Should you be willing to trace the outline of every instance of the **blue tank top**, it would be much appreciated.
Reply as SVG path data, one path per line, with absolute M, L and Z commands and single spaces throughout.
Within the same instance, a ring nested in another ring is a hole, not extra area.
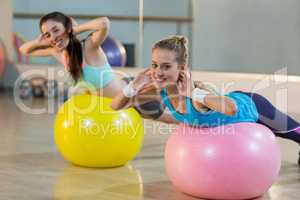
M 85 64 L 83 68 L 83 80 L 92 85 L 96 88 L 104 88 L 108 83 L 114 79 L 114 75 L 111 67 L 109 63 L 108 62 L 102 66 L 98 67 L 96 67 Z
M 172 105 L 168 97 L 167 91 L 165 89 L 161 91 L 161 96 L 164 104 L 170 111 L 173 117 L 177 120 L 184 123 L 188 124 L 192 126 L 209 127 L 214 127 L 233 123 L 244 122 L 257 122 L 258 118 L 258 113 L 255 105 L 252 99 L 248 96 L 242 93 L 238 92 L 232 92 L 225 95 L 235 101 L 238 110 L 234 116 L 229 116 L 219 112 L 211 110 L 206 112 L 199 112 L 192 104 L 192 100 L 187 96 L 185 100 L 186 108 L 186 113 L 182 114 L 176 111 Z

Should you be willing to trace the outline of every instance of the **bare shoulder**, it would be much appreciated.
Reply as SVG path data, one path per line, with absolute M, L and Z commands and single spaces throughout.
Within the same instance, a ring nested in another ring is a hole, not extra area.
M 98 48 L 94 48 L 94 43 L 93 45 L 91 41 L 89 36 L 88 38 L 85 39 L 82 44 L 82 49 L 84 60 L 87 64 L 94 66 L 101 66 L 106 63 L 107 63 L 107 59 L 104 52 L 99 44 Z

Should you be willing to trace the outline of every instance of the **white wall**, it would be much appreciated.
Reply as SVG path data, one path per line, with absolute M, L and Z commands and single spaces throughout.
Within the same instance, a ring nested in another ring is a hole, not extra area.
M 193 10 L 195 20 L 193 30 L 193 66 L 199 67 L 203 70 L 219 71 L 258 72 L 271 73 L 285 66 L 288 66 L 288 73 L 300 75 L 300 0 L 197 0 L 193 0 Z

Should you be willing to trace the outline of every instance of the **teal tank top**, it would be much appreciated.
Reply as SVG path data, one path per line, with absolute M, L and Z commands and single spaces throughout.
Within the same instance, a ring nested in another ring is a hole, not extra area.
M 170 111 L 173 117 L 180 122 L 185 123 L 192 126 L 209 127 L 214 127 L 233 123 L 244 122 L 257 122 L 258 118 L 258 113 L 255 105 L 252 99 L 248 96 L 242 93 L 238 92 L 232 92 L 225 95 L 235 101 L 238 110 L 234 116 L 229 116 L 219 112 L 211 110 L 206 112 L 199 112 L 192 104 L 192 100 L 187 96 L 185 100 L 186 106 L 186 113 L 184 114 L 177 112 L 172 105 L 168 97 L 167 91 L 165 89 L 161 91 L 161 96 L 164 104 Z
M 114 75 L 111 67 L 109 63 L 108 62 L 103 65 L 104 66 L 96 67 L 85 64 L 83 67 L 83 81 L 84 81 L 94 86 L 95 88 L 100 89 L 105 87 L 108 83 L 114 79 Z

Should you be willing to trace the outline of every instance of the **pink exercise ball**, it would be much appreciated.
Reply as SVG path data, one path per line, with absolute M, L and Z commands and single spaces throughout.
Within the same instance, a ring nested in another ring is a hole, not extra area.
M 195 128 L 184 125 L 180 125 L 172 134 L 168 140 L 165 151 L 165 158 L 166 170 L 169 177 L 174 186 L 181 192 L 194 196 L 207 199 L 249 199 L 261 196 L 270 188 L 278 176 L 281 163 L 280 149 L 273 132 L 266 127 L 262 125 L 254 123 L 237 123 L 228 125 L 211 128 Z

